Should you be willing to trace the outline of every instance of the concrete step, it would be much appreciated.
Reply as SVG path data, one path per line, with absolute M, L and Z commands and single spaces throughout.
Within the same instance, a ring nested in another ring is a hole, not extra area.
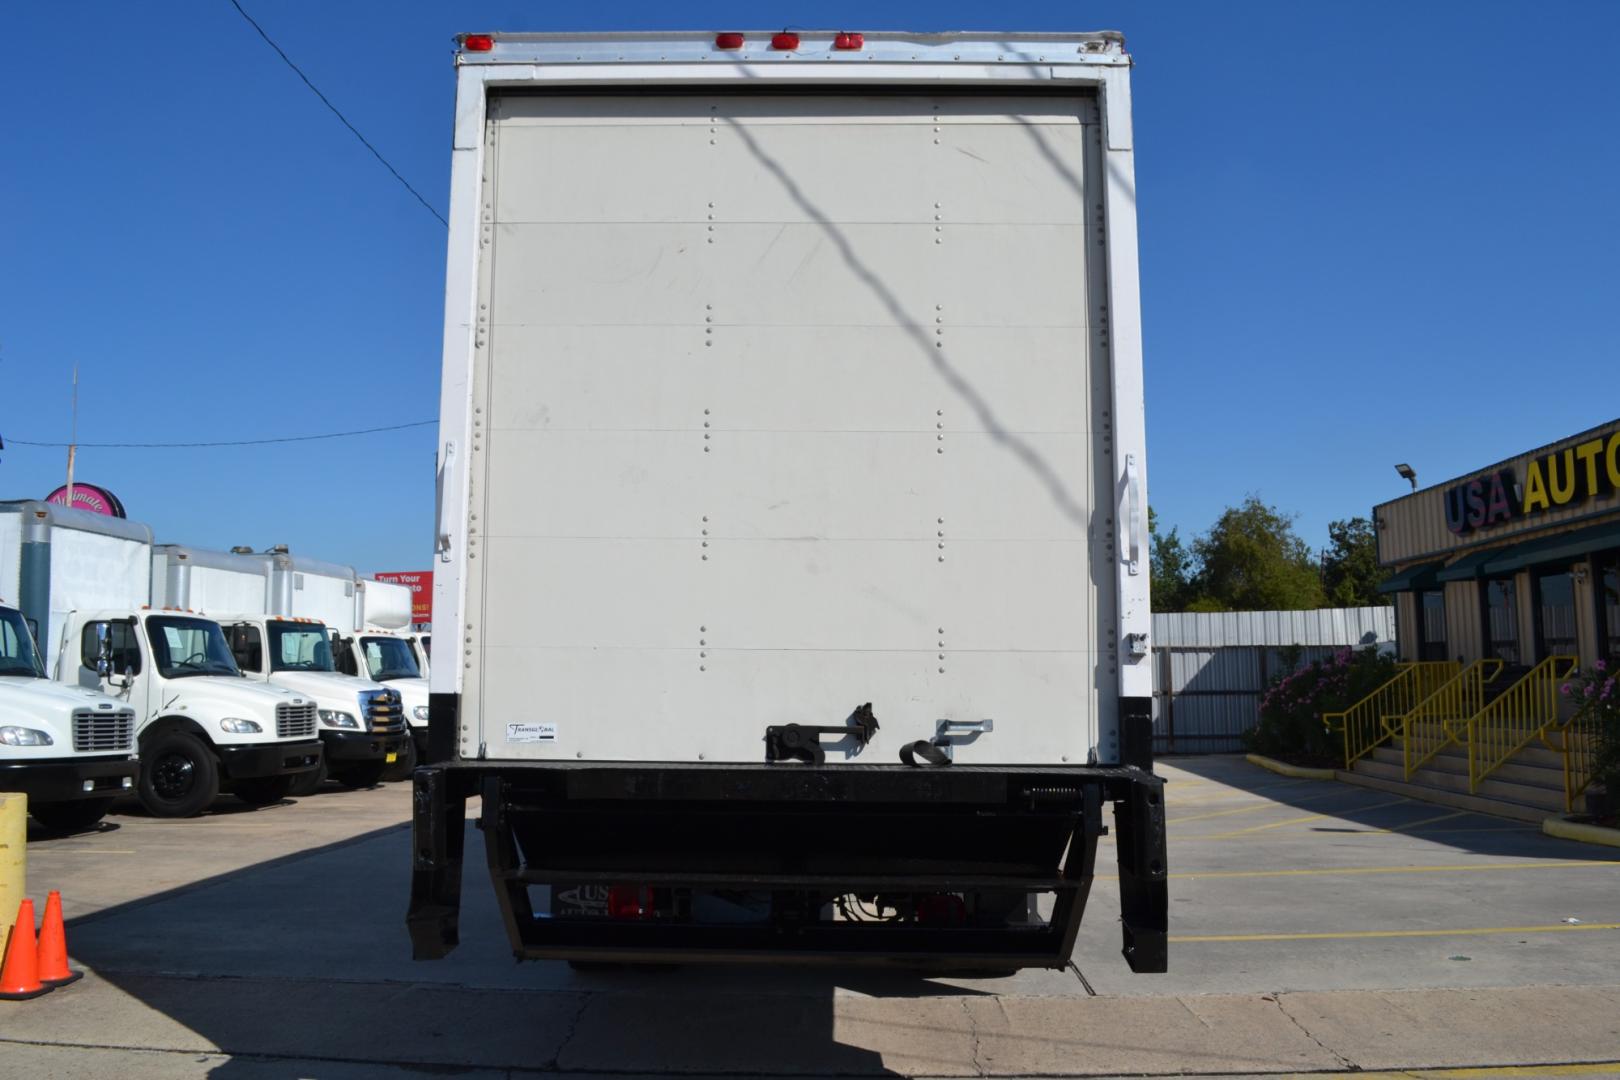
M 1440 770 L 1425 767 L 1415 771 L 1410 779 L 1406 778 L 1403 766 L 1397 763 L 1364 759 L 1355 762 L 1353 772 L 1362 776 L 1460 795 L 1476 797 L 1539 809 L 1543 815 L 1564 812 L 1564 800 L 1561 773 L 1557 789 L 1528 785 L 1489 777 L 1481 783 L 1477 792 L 1470 793 L 1467 774 Z
M 1562 776 L 1563 760 L 1560 754 L 1545 747 L 1538 742 L 1522 749 L 1514 756 L 1513 763 L 1555 770 Z M 1452 744 L 1435 757 L 1451 757 L 1467 759 L 1461 747 Z M 1393 748 L 1398 757 L 1404 741 L 1397 736 L 1384 745 Z
M 1563 771 L 1561 759 L 1556 754 L 1550 755 L 1554 763 L 1553 767 L 1527 763 L 1522 751 L 1511 760 L 1492 771 L 1488 778 L 1558 792 L 1561 798 L 1563 790 Z M 1425 770 L 1457 774 L 1467 777 L 1468 763 L 1466 756 L 1449 747 L 1447 752 L 1439 753 L 1425 763 Z M 1399 767 L 1404 771 L 1404 762 L 1401 750 L 1380 746 L 1370 755 L 1374 761 Z
M 1550 815 L 1545 809 L 1450 791 L 1358 772 L 1341 770 L 1336 774 L 1339 780 L 1358 786 L 1379 790 L 1446 807 L 1538 824 Z

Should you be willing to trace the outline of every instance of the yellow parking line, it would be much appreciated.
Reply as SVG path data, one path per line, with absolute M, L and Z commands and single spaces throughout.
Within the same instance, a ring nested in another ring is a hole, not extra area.
M 1348 814 L 1380 809 L 1407 803 L 1412 800 L 1401 797 L 1396 799 L 1367 806 L 1351 807 L 1335 813 L 1314 814 L 1223 833 L 1182 838 L 1188 840 L 1211 840 L 1230 839 L 1272 829 L 1334 818 L 1341 818 Z
M 1284 804 L 1273 800 L 1266 800 L 1258 804 L 1235 809 L 1215 811 L 1186 817 L 1167 819 L 1165 824 L 1169 825 L 1256 812 L 1264 809 L 1290 806 L 1301 803 L 1339 796 L 1360 794 L 1355 791 L 1336 790 L 1300 798 Z
M 1231 871 L 1209 871 L 1170 873 L 1169 878 L 1194 879 L 1292 877 L 1303 876 L 1390 874 L 1561 869 L 1591 867 L 1620 867 L 1620 860 L 1594 860 L 1590 861 L 1559 861 L 1536 863 L 1503 863 L 1329 868 Z
M 1472 813 L 1471 811 L 1456 811 L 1388 828 L 1362 830 L 1364 834 L 1378 834 L 1395 833 L 1433 823 L 1452 819 Z
M 1495 1066 L 1406 1070 L 1398 1071 L 1361 1071 L 1357 1072 L 1320 1074 L 1325 1077 L 1354 1077 L 1358 1080 L 1494 1080 L 1498 1078 L 1529 1077 L 1564 1077 L 1613 1075 L 1620 1070 L 1620 1060 L 1611 1062 L 1558 1065 L 1518 1066 Z
M 1511 927 L 1481 928 L 1286 933 L 1258 934 L 1170 936 L 1170 943 L 1230 943 L 1305 940 L 1341 940 L 1383 938 L 1438 937 L 1604 930 L 1620 930 L 1620 923 L 1582 923 Z

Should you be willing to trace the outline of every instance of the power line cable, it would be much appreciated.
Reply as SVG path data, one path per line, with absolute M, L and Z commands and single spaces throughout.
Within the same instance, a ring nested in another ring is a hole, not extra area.
M 417 191 L 401 174 L 315 85 L 303 71 L 242 6 L 238 0 L 228 0 L 243 18 L 315 95 L 420 204 L 442 224 L 447 228 L 448 224 L 444 216 Z
M 352 437 L 436 425 L 438 420 L 426 420 L 372 428 L 307 435 L 276 437 L 245 440 L 162 443 L 76 443 L 79 448 L 161 449 L 188 448 L 207 448 L 262 445 L 313 441 Z M 8 445 L 50 448 L 65 448 L 71 444 L 63 442 L 49 442 L 8 439 Z

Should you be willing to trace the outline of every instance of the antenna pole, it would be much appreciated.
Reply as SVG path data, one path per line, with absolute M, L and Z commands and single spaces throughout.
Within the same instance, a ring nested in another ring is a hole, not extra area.
M 69 444 L 67 458 L 66 503 L 68 508 L 74 508 L 74 469 L 76 453 L 78 372 L 77 362 L 73 368 L 72 391 L 72 413 Z

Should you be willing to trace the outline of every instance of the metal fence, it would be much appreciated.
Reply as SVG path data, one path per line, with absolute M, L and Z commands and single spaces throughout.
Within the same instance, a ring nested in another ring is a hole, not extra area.
M 1298 645 L 1300 665 L 1330 656 L 1343 648 L 1373 646 L 1393 651 L 1395 640 L 1395 618 L 1390 606 L 1322 610 L 1210 613 L 1157 613 L 1152 620 L 1154 679 L 1153 717 L 1155 753 L 1218 753 L 1242 750 L 1241 735 L 1256 725 L 1260 698 L 1269 682 L 1287 670 L 1283 651 Z

